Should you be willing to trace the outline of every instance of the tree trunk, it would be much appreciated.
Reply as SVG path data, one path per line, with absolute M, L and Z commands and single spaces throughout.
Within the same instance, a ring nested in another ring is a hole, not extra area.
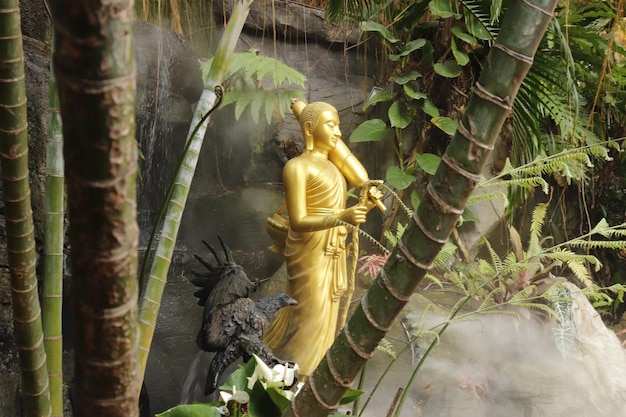
M 134 417 L 138 415 L 139 386 L 137 353 L 138 333 L 138 307 L 137 260 L 138 230 L 136 219 L 136 186 L 137 154 L 134 111 L 135 99 L 135 75 L 132 1 L 114 0 L 108 2 L 68 0 L 51 0 L 55 31 L 54 71 L 57 79 L 63 127 L 65 168 L 68 202 L 70 251 L 72 278 L 71 298 L 73 318 L 72 336 L 75 348 L 75 372 L 73 384 L 74 416 Z
M 24 66 L 19 6 L 17 0 L 0 0 L 0 152 L 1 158 L 4 207 L 4 214 L 6 225 L 8 261 L 11 280 L 11 287 L 15 341 L 17 345 L 22 375 L 22 393 L 25 417 L 49 416 L 51 412 L 41 316 L 35 267 L 36 263 L 35 243 L 30 194 L 28 167 L 28 132 Z
M 492 47 L 465 113 L 436 173 L 427 188 L 427 196 L 414 215 L 414 223 L 409 226 L 374 283 L 320 364 L 284 415 L 300 417 L 326 416 L 336 408 L 342 396 L 350 386 L 415 290 L 454 228 L 469 196 L 479 180 L 481 172 L 493 148 L 501 128 L 508 115 L 522 81 L 532 64 L 533 57 L 553 14 L 557 0 L 512 0 L 502 22 L 500 35 Z

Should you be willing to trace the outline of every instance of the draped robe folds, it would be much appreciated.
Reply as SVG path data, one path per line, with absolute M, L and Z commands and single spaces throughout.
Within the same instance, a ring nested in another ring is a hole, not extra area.
M 286 292 L 298 301 L 298 305 L 282 308 L 265 335 L 264 342 L 278 358 L 299 364 L 301 375 L 310 375 L 317 366 L 334 340 L 343 323 L 338 323 L 340 301 L 347 288 L 346 246 L 347 228 L 343 225 L 323 230 L 311 232 L 296 232 L 289 229 L 284 254 L 286 261 L 288 275 Z M 325 169 L 313 178 L 309 178 L 306 185 L 307 207 L 307 214 L 319 216 L 331 215 L 344 209 L 347 195 L 345 179 L 337 167 L 329 161 Z

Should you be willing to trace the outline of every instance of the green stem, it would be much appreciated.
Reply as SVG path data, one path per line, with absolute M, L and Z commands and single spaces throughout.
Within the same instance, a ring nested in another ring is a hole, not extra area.
M 140 375 L 143 378 L 152 341 L 167 277 L 182 217 L 208 123 L 208 117 L 203 123 L 199 122 L 214 106 L 217 96 L 212 90 L 219 86 L 222 82 L 249 11 L 252 0 L 239 0 L 235 6 L 226 28 L 218 45 L 208 77 L 205 83 L 205 88 L 196 107 L 188 138 L 187 152 L 183 156 L 183 161 L 174 181 L 175 185 L 171 192 L 167 213 L 164 219 L 159 242 L 142 299 L 139 317 L 140 334 L 139 345 L 139 353 Z
M 64 185 L 63 140 L 56 81 L 52 68 L 50 73 L 48 134 L 46 169 L 46 187 L 44 221 L 44 279 L 42 299 L 44 340 L 47 357 L 47 364 L 50 383 L 50 391 L 52 411 L 53 416 L 63 417 L 63 387 L 62 354 L 63 347 L 62 332 L 63 257 L 64 227 Z

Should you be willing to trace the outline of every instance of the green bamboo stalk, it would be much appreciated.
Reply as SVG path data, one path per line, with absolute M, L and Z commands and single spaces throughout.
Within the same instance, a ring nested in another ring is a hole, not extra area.
M 138 401 L 140 386 L 137 363 L 138 315 L 137 253 L 138 245 L 138 228 L 136 220 L 136 180 L 138 151 L 135 136 L 135 73 L 132 0 L 105 2 L 94 0 L 52 0 L 51 4 L 55 30 L 54 65 L 63 124 L 64 152 L 69 224 L 69 237 L 72 280 L 71 294 L 75 367 L 73 390 L 74 416 L 136 417 L 139 413 Z
M 414 215 L 414 222 L 408 227 L 388 261 L 339 336 L 292 404 L 285 412 L 284 416 L 307 417 L 326 416 L 336 408 L 339 402 L 409 299 L 428 270 L 454 228 L 471 193 L 480 179 L 480 174 L 489 157 L 504 122 L 511 110 L 513 102 L 521 83 L 532 64 L 533 57 L 553 14 L 557 0 L 513 0 L 503 20 L 499 37 L 492 47 L 463 117 L 435 175 L 427 187 L 427 196 Z
M 235 6 L 229 21 L 217 47 L 216 53 L 204 89 L 196 107 L 187 140 L 187 148 L 182 162 L 176 175 L 153 263 L 150 271 L 140 309 L 140 332 L 139 351 L 140 377 L 144 375 L 150 348 L 152 341 L 162 297 L 182 217 L 197 164 L 198 158 L 209 121 L 208 117 L 201 123 L 202 118 L 213 109 L 217 96 L 214 91 L 222 82 L 250 9 L 253 0 L 239 0 Z M 145 256 L 149 255 L 150 246 L 147 247 Z
M 63 343 L 62 338 L 62 303 L 63 277 L 64 205 L 63 145 L 62 128 L 56 81 L 52 68 L 50 74 L 48 132 L 46 166 L 46 186 L 44 220 L 44 275 L 42 301 L 44 341 L 47 358 L 47 366 L 50 385 L 50 395 L 53 417 L 63 417 L 63 383 L 62 360 Z
M 49 416 L 51 412 L 46 357 L 43 341 L 43 333 L 35 267 L 36 261 L 34 231 L 30 198 L 28 162 L 28 132 L 23 50 L 22 46 L 19 4 L 17 0 L 0 0 L 0 154 L 7 239 L 7 248 L 11 287 L 15 338 L 18 350 L 22 377 L 22 390 L 25 417 Z

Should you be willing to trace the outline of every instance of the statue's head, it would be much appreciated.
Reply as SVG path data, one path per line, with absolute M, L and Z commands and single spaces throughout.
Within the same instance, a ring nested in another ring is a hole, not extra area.
M 321 114 L 326 111 L 337 113 L 336 108 L 325 102 L 314 102 L 307 105 L 302 101 L 298 99 L 292 100 L 291 106 L 295 116 L 299 121 L 302 128 L 306 149 L 310 150 L 313 149 L 313 138 L 307 131 L 313 131 L 317 124 Z M 307 130 L 307 123 L 309 125 Z

